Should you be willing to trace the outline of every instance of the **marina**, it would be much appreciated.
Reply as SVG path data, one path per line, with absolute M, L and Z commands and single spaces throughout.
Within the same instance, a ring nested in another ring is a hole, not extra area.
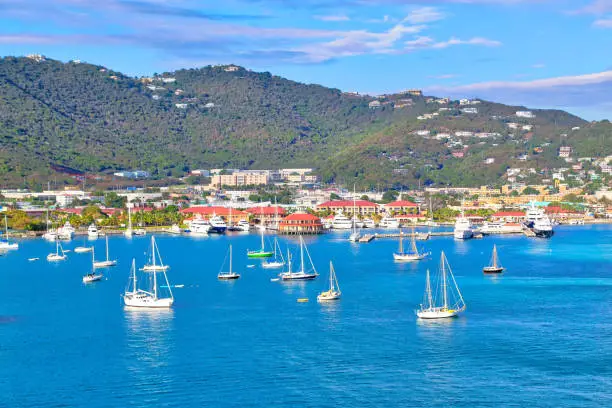
M 67 405 L 82 405 L 91 400 L 142 406 L 140 398 L 152 376 L 159 377 L 181 396 L 176 402 L 188 406 L 213 406 L 230 398 L 239 405 L 253 400 L 272 406 L 276 400 L 299 400 L 308 406 L 323 406 L 327 403 L 360 405 L 366 397 L 374 406 L 409 405 L 449 406 L 446 398 L 430 405 L 442 391 L 451 400 L 458 393 L 471 396 L 465 403 L 474 406 L 482 399 L 493 405 L 516 404 L 538 406 L 544 392 L 550 405 L 589 406 L 592 399 L 606 398 L 609 388 L 600 375 L 609 369 L 599 350 L 612 347 L 612 313 L 600 306 L 609 302 L 612 229 L 608 226 L 557 226 L 551 239 L 535 239 L 520 235 L 489 236 L 482 240 L 431 239 L 425 243 L 432 256 L 417 263 L 397 263 L 388 255 L 397 249 L 397 239 L 376 240 L 366 246 L 350 244 L 345 238 L 348 232 L 303 237 L 313 263 L 323 276 L 312 282 L 278 283 L 277 270 L 267 270 L 260 265 L 266 260 L 247 259 L 246 250 L 261 246 L 261 236 L 255 232 L 196 237 L 159 234 L 155 238 L 167 266 L 167 282 L 161 273 L 157 275 L 159 292 L 172 287 L 172 296 L 164 292 L 160 310 L 125 310 L 120 300 L 126 285 L 137 274 L 136 287 L 154 296 L 155 292 L 144 287 L 153 274 L 141 277 L 152 237 L 109 236 L 109 244 L 118 264 L 102 282 L 83 285 L 83 273 L 91 270 L 91 255 L 70 256 L 63 262 L 29 262 L 27 258 L 42 257 L 56 250 L 56 243 L 40 239 L 19 240 L 20 248 L 0 258 L 0 287 L 3 340 L 1 376 L 7 379 L 0 387 L 7 402 L 25 407 L 47 405 L 60 383 L 46 362 L 50 358 L 63 361 L 62 387 L 84 387 L 82 392 L 67 394 Z M 455 319 L 418 320 L 415 312 L 423 298 L 427 270 L 439 271 L 440 251 L 444 251 L 468 309 Z M 219 268 L 230 244 L 234 251 L 232 270 L 242 271 L 242 277 L 230 285 L 218 281 Z M 330 288 L 330 260 L 342 285 L 342 299 L 330 302 L 312 301 Z M 489 262 L 493 243 L 503 255 L 505 274 L 492 276 L 482 274 L 482 266 Z M 299 263 L 299 237 L 278 237 L 278 245 Z M 489 379 L 525 387 L 518 397 L 511 389 L 492 385 Z M 309 392 L 297 391 L 303 374 L 314 380 Z M 445 379 L 445 386 L 428 376 L 432 363 Z M 596 327 L 586 317 L 594 307 L 601 313 Z M 534 364 L 542 381 L 536 389 L 531 387 Z M 146 404 L 164 404 L 164 395 L 151 395 Z M 104 350 L 102 355 L 73 353 L 86 348 Z M 329 382 L 344 384 L 341 393 L 324 385 Z M 68 251 L 80 244 L 74 240 L 60 243 Z M 332 371 L 318 369 L 328 363 L 330 356 L 335 362 Z M 588 395 L 569 391 L 588 387 Z M 211 378 L 222 381 L 215 386 L 207 385 Z M 401 378 L 401 386 L 388 386 Z M 239 375 L 256 371 L 258 376 Z M 388 389 L 382 397 L 376 390 Z

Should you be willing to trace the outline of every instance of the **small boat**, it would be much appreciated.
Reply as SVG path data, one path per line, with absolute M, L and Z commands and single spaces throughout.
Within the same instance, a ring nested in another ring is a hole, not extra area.
M 329 290 L 322 292 L 317 296 L 317 300 L 320 302 L 336 300 L 340 299 L 341 293 L 334 268 L 332 263 L 330 260 L 329 284 Z
M 47 257 L 47 261 L 62 261 L 66 259 L 67 257 L 59 241 L 56 241 L 56 253 L 50 253 Z
M 307 298 L 298 298 L 297 301 L 299 303 L 305 303 L 309 302 L 309 299 Z
M 400 227 L 400 224 L 398 219 L 390 216 L 387 216 L 383 217 L 379 224 L 380 229 L 381 228 L 390 229 L 395 229 Z
M 181 229 L 178 224 L 173 224 L 167 231 L 167 233 L 172 234 L 179 235 L 182 233 Z
M 268 258 L 273 256 L 274 252 L 270 251 L 266 251 L 265 247 L 264 238 L 264 230 L 262 229 L 260 230 L 261 240 L 261 249 L 257 250 L 247 250 L 247 257 L 250 258 Z
M 95 255 L 93 250 L 92 253 L 92 271 L 89 273 L 83 276 L 82 281 L 85 284 L 91 283 L 102 280 L 104 274 L 100 273 L 96 273 L 95 268 L 96 270 L 95 261 Z
M 262 268 L 269 269 L 281 268 L 285 265 L 285 261 L 282 255 L 282 252 L 278 243 L 278 241 L 275 237 L 274 242 L 274 257 L 272 260 L 268 261 L 262 263 Z M 280 260 L 279 257 L 279 253 L 280 255 Z
M 93 251 L 93 247 L 79 246 L 74 249 L 75 254 L 76 253 L 88 253 Z
M 140 228 L 133 231 L 133 234 L 137 236 L 143 236 L 147 234 L 147 232 L 144 228 Z
M 467 308 L 444 253 L 442 251 L 440 263 L 440 274 L 438 282 L 436 286 L 436 293 L 432 293 L 429 269 L 427 270 L 426 277 L 426 286 L 424 299 L 424 303 L 420 305 L 420 309 L 415 312 L 419 319 L 439 319 L 455 317 Z
M 87 233 L 89 238 L 98 238 L 99 234 L 99 231 L 96 225 L 92 223 L 93 224 L 89 225 Z
M 256 265 L 252 264 L 250 264 L 246 266 L 248 267 L 246 268 L 255 268 Z
M 288 262 L 287 260 L 288 267 L 287 271 L 279 274 L 280 279 L 283 281 L 296 281 L 313 280 L 317 278 L 318 274 L 315 268 L 307 248 L 303 240 L 302 236 L 300 236 L 300 264 L 301 266 L 299 272 L 293 272 L 291 268 L 292 264 L 291 259 L 291 255 L 288 251 Z M 305 265 L 305 261 L 304 252 L 307 256 L 310 264 L 310 269 L 306 270 Z
M 218 273 L 218 276 L 217 276 L 219 280 L 235 280 L 240 278 L 240 274 L 233 272 L 232 267 L 232 245 L 229 245 L 229 271 L 225 272 L 222 271 Z
M 59 238 L 56 230 L 49 230 L 49 219 L 48 208 L 46 211 L 46 231 L 43 235 L 43 239 L 47 240 L 48 241 L 54 241 Z
M 126 307 L 134 309 L 152 309 L 169 308 L 173 305 L 174 300 L 170 285 L 165 271 L 160 272 L 156 271 L 148 272 L 152 275 L 152 279 L 142 279 L 150 284 L 150 288 L 145 289 L 138 286 L 137 274 L 135 260 L 133 258 L 131 269 L 131 276 L 128 282 L 128 287 L 123 295 L 124 303 Z M 161 294 L 158 287 L 157 278 L 157 273 L 162 273 L 166 286 L 162 292 L 168 292 L 165 296 Z
M 133 236 L 132 222 L 131 217 L 131 209 L 128 204 L 127 210 L 128 208 L 128 226 L 124 232 L 124 236 L 129 238 Z
M 489 274 L 498 274 L 503 272 L 505 268 L 502 267 L 500 262 L 499 261 L 496 246 L 494 244 L 492 256 L 491 260 L 490 265 L 483 268 L 483 272 Z
M 164 272 L 169 269 L 169 265 L 164 265 L 158 247 L 156 243 L 155 236 L 151 236 L 151 245 L 149 255 L 149 263 L 143 266 L 142 270 L 148 272 Z M 159 262 L 156 260 L 159 259 Z
M 5 224 L 5 239 L 1 240 L 0 241 L 0 250 L 16 250 L 19 248 L 19 244 L 15 242 L 10 242 L 9 240 L 8 229 L 7 218 L 6 213 L 4 218 Z
M 465 216 L 463 208 L 464 203 L 462 199 L 460 216 L 456 218 L 453 235 L 455 239 L 464 240 L 473 238 L 474 234 L 474 230 L 472 225 L 469 219 Z
M 415 234 L 413 229 L 411 236 L 411 247 L 410 251 L 404 251 L 403 246 L 403 232 L 400 228 L 399 251 L 393 254 L 394 260 L 399 261 L 419 261 L 424 259 L 431 254 L 428 252 L 419 252 L 416 243 L 416 239 Z
M 376 226 L 375 222 L 370 218 L 366 218 L 362 220 L 363 224 L 363 228 L 375 228 Z
M 37 257 L 32 257 L 34 258 L 28 258 L 28 261 L 32 262 L 33 261 L 37 261 L 41 258 Z
M 211 228 L 210 224 L 205 220 L 200 217 L 195 218 L 190 224 L 190 233 L 193 235 L 207 235 Z
M 246 220 L 239 220 L 237 224 L 229 226 L 228 227 L 228 231 L 248 232 L 250 229 L 250 225 L 248 221 Z
M 118 265 L 116 260 L 111 260 L 109 257 L 109 252 L 108 237 L 106 237 L 106 260 L 102 261 L 94 261 L 94 268 L 109 267 Z M 92 249 L 93 251 L 93 246 Z

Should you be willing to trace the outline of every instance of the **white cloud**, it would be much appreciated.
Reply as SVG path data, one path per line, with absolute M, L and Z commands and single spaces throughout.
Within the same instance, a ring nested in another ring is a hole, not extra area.
M 412 24 L 420 24 L 432 22 L 440 20 L 444 18 L 444 14 L 434 7 L 425 6 L 427 7 L 419 7 L 411 10 L 409 14 L 405 17 L 403 21 Z
M 480 37 L 475 37 L 468 40 L 462 40 L 456 37 L 452 37 L 447 41 L 438 42 L 431 45 L 432 48 L 446 48 L 450 46 L 457 45 L 478 45 L 490 47 L 496 47 L 502 45 L 501 42 Z
M 602 28 L 612 28 L 612 17 L 605 19 L 599 19 L 593 22 L 593 26 L 595 27 Z
M 533 64 L 531 67 L 535 69 L 542 69 L 546 67 L 546 65 L 542 63 L 535 63 L 537 64 Z
M 316 15 L 318 16 L 314 16 L 314 18 L 322 21 L 331 22 L 340 22 L 349 21 L 350 19 L 348 16 L 344 15 Z

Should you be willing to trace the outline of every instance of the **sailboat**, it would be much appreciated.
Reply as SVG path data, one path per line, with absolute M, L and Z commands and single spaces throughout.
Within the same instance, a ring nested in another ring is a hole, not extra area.
M 7 217 L 6 214 L 4 218 L 5 224 L 5 238 L 4 240 L 0 240 L 0 250 L 17 250 L 19 247 L 18 243 L 14 242 L 9 242 L 8 227 L 7 221 Z
M 273 252 L 271 251 L 266 251 L 265 249 L 264 236 L 264 230 L 262 229 L 260 230 L 261 240 L 261 249 L 257 250 L 247 250 L 247 257 L 250 258 L 268 258 L 273 256 Z
M 466 306 L 444 253 L 442 251 L 440 263 L 440 273 L 436 287 L 435 292 L 432 292 L 429 269 L 427 270 L 426 277 L 426 286 L 424 300 L 424 304 L 420 304 L 420 309 L 416 311 L 418 318 L 425 319 L 438 319 L 455 317 L 466 309 Z
M 349 237 L 349 241 L 353 242 L 357 242 L 361 238 L 361 234 L 357 231 L 356 206 L 355 191 L 355 187 L 354 185 L 353 201 L 352 222 L 352 232 Z
M 499 260 L 497 252 L 496 245 L 494 245 L 493 250 L 491 261 L 490 265 L 483 268 L 483 272 L 485 273 L 496 274 L 501 273 L 503 272 L 505 268 L 501 266 L 501 264 Z
M 225 272 L 222 271 L 218 273 L 218 279 L 221 280 L 234 280 L 240 278 L 240 274 L 233 272 L 232 267 L 232 245 L 229 245 L 229 271 Z
M 93 264 L 94 268 L 109 267 L 118 265 L 116 260 L 112 260 L 109 258 L 109 254 L 108 235 L 106 238 L 106 260 L 102 261 L 94 261 Z
M 423 259 L 430 255 L 429 251 L 420 253 L 417 247 L 416 242 L 416 237 L 413 229 L 411 236 L 411 242 L 410 251 L 405 252 L 403 248 L 403 232 L 400 228 L 399 250 L 392 255 L 396 261 L 418 261 Z
M 85 253 L 92 252 L 93 250 L 93 245 L 92 247 L 84 246 L 79 246 L 74 249 L 75 254 L 76 253 Z
M 149 281 L 152 287 L 148 290 L 138 287 L 137 273 L 136 268 L 135 259 L 133 259 L 131 269 L 131 276 L 128 282 L 128 286 L 123 296 L 125 306 L 132 308 L 169 308 L 173 305 L 174 300 L 170 285 L 165 271 L 160 271 L 163 275 L 166 284 L 165 288 L 168 292 L 167 296 L 161 298 L 158 287 L 157 278 L 158 271 L 151 271 Z
M 49 230 L 49 212 L 47 207 L 46 212 L 46 231 L 43 235 L 43 239 L 50 241 L 54 241 L 58 238 L 58 234 L 56 230 Z
M 292 267 L 291 256 L 288 252 L 288 271 L 278 274 L 282 281 L 307 280 L 314 280 L 318 275 L 308 251 L 303 240 L 302 236 L 300 236 L 300 270 L 297 272 L 293 272 L 291 268 Z M 308 270 L 305 269 L 305 265 L 304 252 L 306 252 L 311 268 Z
M 83 276 L 82 281 L 84 284 L 91 283 L 93 282 L 102 280 L 104 274 L 100 273 L 96 273 L 95 268 L 96 270 L 95 254 L 93 250 L 92 251 L 92 271 L 89 273 Z
M 47 259 L 49 261 L 60 261 L 64 260 L 68 257 L 67 256 L 60 243 L 56 239 L 56 253 L 52 253 L 48 254 Z
M 324 301 L 338 300 L 341 296 L 341 293 L 334 268 L 332 263 L 330 260 L 329 284 L 329 290 L 322 292 L 317 296 L 317 300 L 321 302 Z
M 158 247 L 156 243 L 155 236 L 151 236 L 151 248 L 149 253 L 150 257 L 149 263 L 145 265 L 142 269 L 143 271 L 152 272 L 164 272 L 169 269 L 169 265 L 164 265 Z M 157 263 L 157 257 L 160 260 Z
M 126 230 L 124 232 L 124 236 L 127 237 L 132 237 L 133 235 L 132 223 L 131 216 L 131 209 L 128 205 L 127 210 L 128 208 L 128 226 Z
M 285 265 L 285 261 L 282 255 L 282 252 L 278 243 L 278 241 L 275 237 L 274 242 L 274 256 L 273 260 L 267 261 L 263 263 L 262 262 L 262 267 L 268 269 L 273 269 L 282 267 Z M 280 255 L 280 261 L 278 257 L 278 256 Z

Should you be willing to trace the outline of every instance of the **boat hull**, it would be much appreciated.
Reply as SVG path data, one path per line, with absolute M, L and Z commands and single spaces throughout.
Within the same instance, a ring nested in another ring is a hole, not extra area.
M 55 254 L 47 256 L 47 261 L 62 261 L 66 259 L 66 256 L 64 255 L 56 255 Z
M 240 274 L 232 273 L 233 274 L 225 273 L 222 273 L 218 274 L 218 279 L 221 280 L 235 280 L 240 278 Z
M 226 226 L 211 226 L 210 230 L 207 232 L 210 233 L 222 234 L 226 232 L 227 228 Z
M 431 310 L 418 310 L 416 313 L 418 318 L 428 320 L 453 318 L 458 316 L 459 312 L 458 310 L 449 309 L 445 310 L 437 309 Z
M 499 274 L 503 272 L 504 270 L 504 268 L 498 267 L 484 267 L 483 269 L 483 273 L 488 274 Z
M 84 284 L 91 283 L 102 280 L 103 276 L 102 274 L 89 274 L 84 276 L 83 276 L 82 280 Z
M 314 280 L 319 275 L 315 274 L 283 274 L 285 275 L 281 275 L 281 280 L 284 281 L 301 281 Z
M 339 300 L 341 296 L 341 292 L 335 291 L 329 291 L 321 293 L 317 296 L 317 300 L 320 302 Z
M 117 264 L 117 262 L 113 260 L 114 261 L 104 261 L 94 262 L 93 264 L 94 268 L 102 268 L 116 266 Z
M 415 261 L 419 261 L 425 259 L 428 254 L 408 254 L 394 253 L 393 256 L 395 261 L 402 261 L 406 262 Z
M 174 299 L 170 298 L 156 299 L 146 296 L 141 296 L 123 295 L 124 303 L 126 307 L 136 309 L 162 309 L 169 308 L 174 304 Z
M 273 256 L 274 254 L 273 252 L 259 251 L 255 251 L 253 252 L 248 252 L 247 255 L 248 258 L 268 258 Z
M 454 233 L 454 238 L 460 240 L 465 240 L 473 238 L 473 231 L 469 230 L 455 230 Z
M 550 230 L 539 230 L 534 228 L 533 231 L 535 233 L 536 237 L 545 238 L 549 238 L 553 236 L 554 235 L 554 231 L 552 229 Z
M 284 266 L 286 264 L 283 262 L 265 262 L 267 263 L 262 263 L 262 268 L 267 269 L 271 269 L 280 268 Z

